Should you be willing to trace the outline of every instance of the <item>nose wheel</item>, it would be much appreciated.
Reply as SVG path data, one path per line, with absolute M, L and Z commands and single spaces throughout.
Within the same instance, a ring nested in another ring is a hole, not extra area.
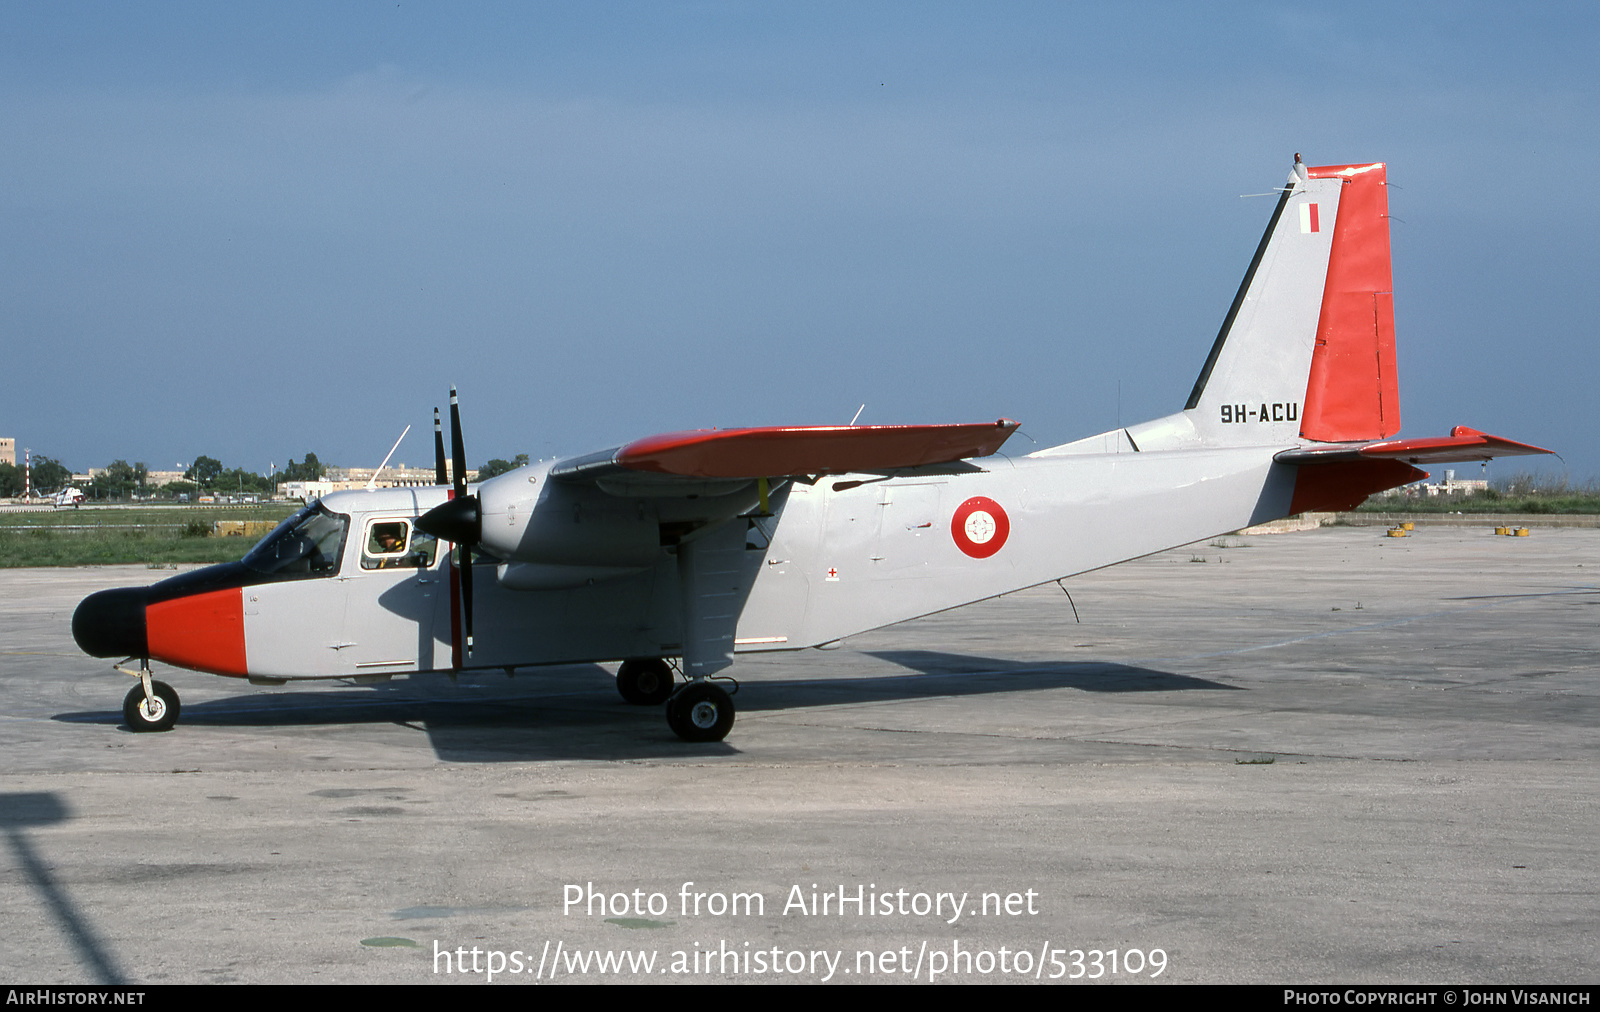
M 149 694 L 143 684 L 137 685 L 126 695 L 123 706 L 123 716 L 130 730 L 136 732 L 155 732 L 170 730 L 177 721 L 180 710 L 179 696 L 170 685 L 159 681 L 151 681 Z
M 668 725 L 675 734 L 686 741 L 699 743 L 722 741 L 734 724 L 735 708 L 729 693 L 709 681 L 695 681 L 683 686 L 667 700 L 666 711 Z

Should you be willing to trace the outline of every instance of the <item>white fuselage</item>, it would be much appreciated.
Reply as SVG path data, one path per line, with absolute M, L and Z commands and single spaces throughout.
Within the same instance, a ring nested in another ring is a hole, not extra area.
M 842 475 L 784 485 L 773 495 L 771 519 L 737 517 L 719 526 L 721 540 L 731 545 L 723 582 L 737 613 L 736 651 L 799 649 L 1094 569 L 1286 514 L 1295 469 L 1272 465 L 1273 446 L 1168 452 L 1122 452 L 983 459 L 970 472 L 921 476 Z M 375 569 L 362 553 L 382 524 L 413 520 L 447 498 L 443 488 L 338 492 L 323 499 L 326 509 L 352 518 L 336 575 L 243 587 L 241 591 L 248 674 L 258 679 L 363 677 L 452 668 L 461 635 L 449 556 L 441 547 L 428 566 Z M 480 561 L 475 572 L 475 643 L 461 667 L 504 667 L 677 655 L 684 641 L 678 547 L 659 547 L 650 565 L 623 569 L 572 569 L 572 578 L 548 589 L 510 589 L 495 574 L 515 570 Z M 654 508 L 649 500 L 618 499 L 616 514 L 630 518 Z M 515 471 L 498 481 L 523 481 Z

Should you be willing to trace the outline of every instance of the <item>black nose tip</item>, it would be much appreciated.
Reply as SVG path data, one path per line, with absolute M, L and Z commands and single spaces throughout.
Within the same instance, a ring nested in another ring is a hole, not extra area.
M 95 593 L 82 601 L 75 611 L 72 622 L 73 637 L 83 651 L 93 657 L 142 657 L 148 655 L 145 615 L 146 588 L 120 588 Z

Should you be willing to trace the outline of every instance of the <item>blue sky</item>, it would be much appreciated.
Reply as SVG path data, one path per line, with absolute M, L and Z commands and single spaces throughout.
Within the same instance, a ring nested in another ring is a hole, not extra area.
M 0 9 L 0 325 L 6 329 L 0 433 L 80 469 L 122 458 L 160 468 L 204 454 L 259 471 L 314 450 L 323 461 L 372 466 L 407 423 L 415 426 L 397 458 L 428 463 L 430 408 L 461 387 L 470 458 L 578 454 L 658 431 L 715 426 L 846 423 L 864 401 L 864 424 L 1021 419 L 1023 451 L 1180 409 L 1272 208 L 1259 194 L 1282 181 L 1295 150 L 1312 163 L 1389 162 L 1404 435 L 1439 435 L 1459 423 L 1558 449 L 1578 479 L 1600 474 L 1592 417 L 1600 365 L 1592 307 L 1600 218 L 1581 181 L 1599 148 L 1600 12 L 1588 5 L 1361 4 L 768 3 L 396 4 L 11 4 Z M 1490 476 L 1528 468 L 1514 459 L 1490 465 Z

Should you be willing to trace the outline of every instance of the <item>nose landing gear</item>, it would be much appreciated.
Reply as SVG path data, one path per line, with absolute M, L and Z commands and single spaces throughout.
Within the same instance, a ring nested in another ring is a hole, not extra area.
M 126 696 L 123 705 L 123 716 L 130 730 L 136 732 L 152 732 L 169 730 L 174 726 L 178 718 L 181 706 L 179 696 L 171 686 L 163 682 L 150 680 L 147 669 L 141 679 L 142 684 L 134 687 Z

